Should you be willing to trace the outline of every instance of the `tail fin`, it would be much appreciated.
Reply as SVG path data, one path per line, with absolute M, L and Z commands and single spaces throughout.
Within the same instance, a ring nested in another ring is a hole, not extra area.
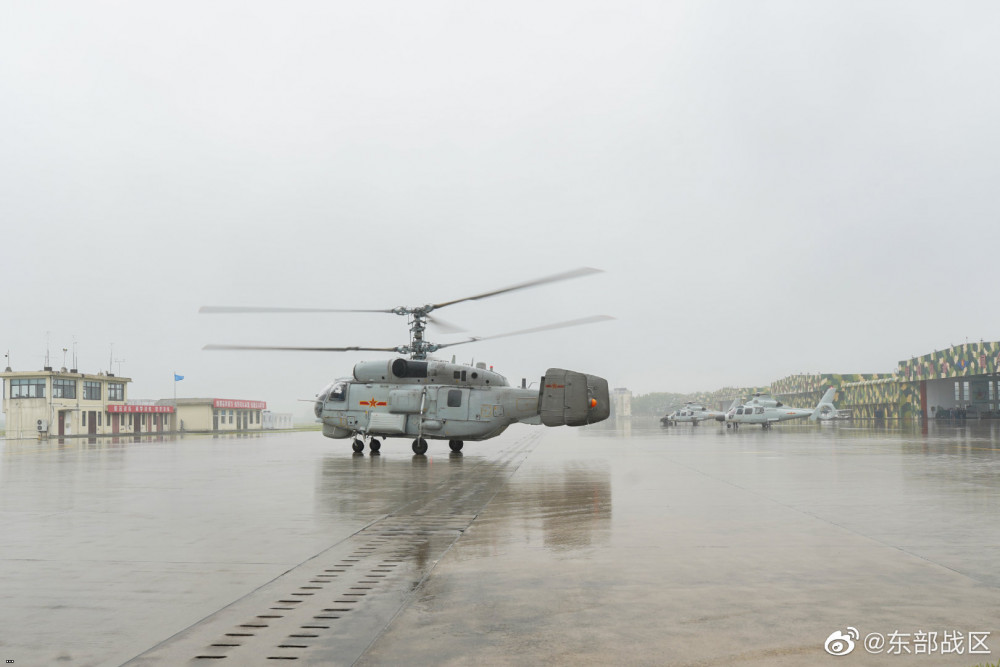
M 547 426 L 556 426 L 560 425 L 579 426 L 603 421 L 610 416 L 611 408 L 607 381 L 602 378 L 557 368 L 550 368 L 545 372 L 539 397 L 539 404 L 541 423 Z
M 815 421 L 821 418 L 821 415 L 825 414 L 836 415 L 836 409 L 833 403 L 833 399 L 836 392 L 835 388 L 831 386 L 827 390 L 814 410 L 809 419 Z

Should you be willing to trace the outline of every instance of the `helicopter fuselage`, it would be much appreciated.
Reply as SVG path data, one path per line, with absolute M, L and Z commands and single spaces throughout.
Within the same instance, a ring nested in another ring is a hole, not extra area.
M 666 426 L 681 423 L 691 423 L 696 426 L 701 422 L 713 419 L 719 421 L 724 421 L 725 417 L 725 413 L 716 411 L 706 410 L 702 405 L 688 402 L 683 408 L 681 408 L 660 419 L 662 425 Z
M 831 386 L 821 398 L 815 409 L 796 408 L 785 406 L 779 401 L 772 398 L 761 398 L 759 394 L 744 404 L 732 407 L 726 415 L 727 429 L 731 426 L 737 427 L 741 424 L 760 424 L 765 430 L 775 423 L 788 420 L 808 418 L 812 420 L 818 419 L 825 407 L 836 412 L 832 402 L 836 390 Z
M 610 409 L 606 383 L 602 378 L 549 368 L 539 389 L 511 387 L 504 376 L 489 369 L 448 362 L 396 359 L 392 360 L 361 362 L 355 366 L 353 376 L 336 380 L 317 394 L 314 411 L 321 421 L 324 435 L 331 438 L 370 437 L 410 437 L 456 441 L 488 439 L 500 434 L 513 423 L 560 425 L 580 425 L 606 419 Z

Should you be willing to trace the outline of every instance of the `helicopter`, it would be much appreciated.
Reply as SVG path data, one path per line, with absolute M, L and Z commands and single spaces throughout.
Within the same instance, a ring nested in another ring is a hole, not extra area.
M 661 425 L 665 426 L 676 425 L 679 423 L 690 423 L 695 427 L 702 421 L 713 419 L 721 422 L 725 420 L 725 412 L 708 410 L 702 404 L 691 402 L 687 402 L 683 407 L 675 410 L 661 419 Z
M 837 409 L 833 402 L 831 397 L 830 401 L 826 403 L 821 403 L 816 419 L 824 423 L 848 420 L 852 419 L 852 411 L 849 409 Z
M 409 318 L 410 343 L 394 347 L 298 347 L 251 345 L 205 345 L 206 350 L 312 351 L 317 352 L 377 351 L 410 356 L 356 363 L 351 376 L 339 377 L 325 386 L 315 397 L 314 413 L 321 422 L 323 435 L 335 439 L 351 439 L 354 452 L 363 453 L 366 439 L 371 453 L 380 452 L 382 438 L 412 438 L 412 451 L 419 456 L 428 450 L 427 440 L 447 440 L 452 451 L 461 452 L 465 441 L 480 441 L 498 436 L 513 423 L 579 426 L 607 420 L 611 409 L 607 379 L 560 368 L 547 368 L 537 390 L 529 388 L 523 378 L 520 387 L 511 387 L 506 378 L 481 362 L 473 365 L 437 360 L 428 355 L 449 346 L 614 320 L 612 316 L 598 315 L 485 337 L 473 337 L 449 343 L 433 343 L 424 336 L 428 322 L 453 331 L 454 327 L 432 316 L 431 312 L 447 306 L 601 272 L 597 269 L 584 267 L 463 298 L 419 306 L 403 306 L 387 309 L 347 309 L 221 306 L 203 306 L 199 312 L 221 314 L 363 312 L 389 313 Z
M 835 394 L 835 388 L 830 386 L 814 409 L 793 408 L 785 406 L 775 399 L 758 394 L 744 404 L 731 407 L 725 417 L 727 428 L 739 429 L 740 424 L 760 424 L 764 430 L 770 429 L 774 423 L 793 419 L 808 418 L 812 421 L 816 421 L 823 414 L 833 408 L 832 400 Z

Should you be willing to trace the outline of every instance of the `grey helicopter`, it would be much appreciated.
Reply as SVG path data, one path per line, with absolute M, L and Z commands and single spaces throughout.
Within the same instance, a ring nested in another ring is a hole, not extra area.
M 701 421 L 714 420 L 721 422 L 725 420 L 726 413 L 719 411 L 708 410 L 702 404 L 693 402 L 687 402 L 684 406 L 675 410 L 661 419 L 661 425 L 666 426 L 676 425 L 680 423 L 690 423 L 696 427 Z
M 437 360 L 428 355 L 449 346 L 589 324 L 615 319 L 604 314 L 484 337 L 473 337 L 449 343 L 431 343 L 425 336 L 428 321 L 444 329 L 453 327 L 431 316 L 431 312 L 447 306 L 600 272 L 591 268 L 580 268 L 476 295 L 433 304 L 385 309 L 347 309 L 217 306 L 203 306 L 199 312 L 221 314 L 274 313 L 389 313 L 409 318 L 410 344 L 393 347 L 300 347 L 249 345 L 205 345 L 206 350 L 312 351 L 317 352 L 376 351 L 410 356 L 356 363 L 352 375 L 335 379 L 316 395 L 313 412 L 321 422 L 323 436 L 338 439 L 353 438 L 353 452 L 363 452 L 366 439 L 370 452 L 380 452 L 382 438 L 412 438 L 412 451 L 420 456 L 428 450 L 427 440 L 447 440 L 453 453 L 461 451 L 466 440 L 479 441 L 496 437 L 514 423 L 579 426 L 605 421 L 611 413 L 608 382 L 601 377 L 558 368 L 547 368 L 538 389 L 530 389 L 523 378 L 520 387 L 511 387 L 506 378 L 481 362 L 473 365 Z

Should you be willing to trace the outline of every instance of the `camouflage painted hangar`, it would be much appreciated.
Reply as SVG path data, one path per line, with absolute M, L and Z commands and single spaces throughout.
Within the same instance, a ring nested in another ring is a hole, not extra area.
M 849 410 L 853 419 L 926 420 L 961 414 L 970 418 L 1000 418 L 1000 342 L 979 342 L 964 344 L 899 362 L 895 373 L 847 374 L 812 374 L 788 376 L 762 388 L 727 388 L 698 397 L 705 403 L 726 410 L 735 397 L 743 398 L 755 392 L 769 392 L 790 406 L 799 407 L 815 407 L 827 387 L 837 387 L 835 403 L 839 410 Z

